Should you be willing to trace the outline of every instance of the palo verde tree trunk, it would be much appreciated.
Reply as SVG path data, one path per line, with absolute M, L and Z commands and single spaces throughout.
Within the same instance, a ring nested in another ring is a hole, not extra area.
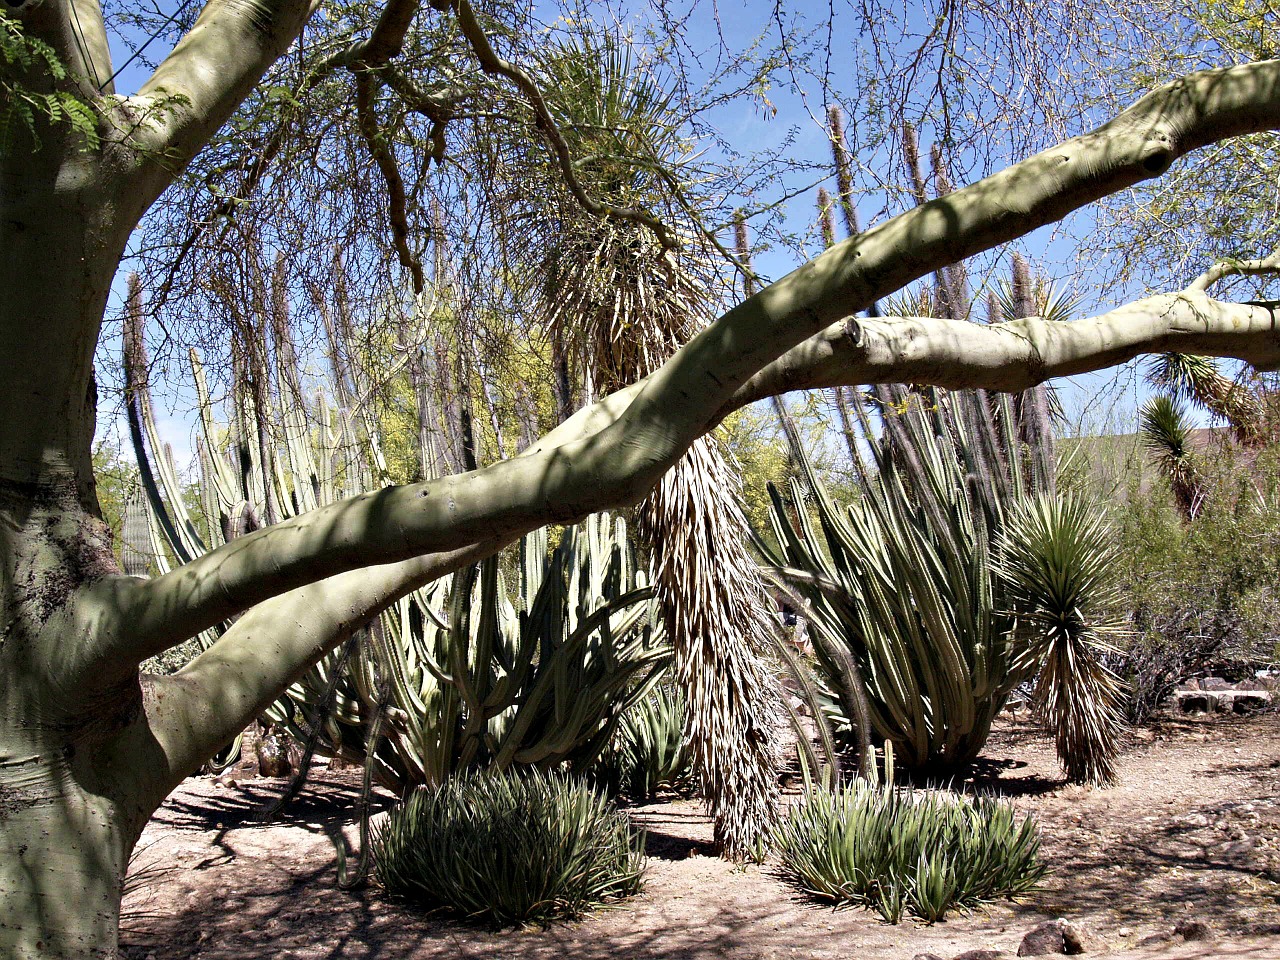
M 0 956 L 16 958 L 113 956 L 121 876 L 136 837 L 163 791 L 154 784 L 150 801 L 139 797 L 138 768 L 121 767 L 113 756 L 113 739 L 141 712 L 142 696 L 134 664 L 121 663 L 108 673 L 91 653 L 97 610 L 78 598 L 82 585 L 119 575 L 94 493 L 91 458 L 96 403 L 92 367 L 97 334 L 112 280 L 132 223 L 119 223 L 105 199 L 111 197 L 110 169 L 68 129 L 38 128 L 39 150 L 29 136 L 0 160 L 0 585 L 0 926 Z
M 918 277 L 1043 225 L 1086 203 L 1160 172 L 1177 156 L 1218 138 L 1280 126 L 1280 62 L 1193 74 L 1148 96 L 1110 124 L 852 238 L 725 313 L 648 378 L 576 414 L 517 458 L 467 473 L 354 497 L 236 539 L 163 576 L 146 581 L 119 574 L 95 501 L 90 465 L 94 412 L 92 361 L 112 278 L 133 225 L 297 37 L 311 8 L 306 0 L 211 1 L 136 97 L 118 98 L 102 80 L 111 68 L 96 0 L 8 0 L 7 13 L 52 50 L 68 72 L 59 80 L 40 57 L 19 81 L 37 92 L 70 92 L 97 112 L 97 143 L 46 117 L 8 143 L 0 160 L 0 958 L 58 960 L 114 957 L 122 872 L 142 826 L 170 790 L 280 693 L 295 676 L 400 595 L 494 551 L 537 526 L 640 500 L 699 437 L 740 405 L 789 389 L 903 381 L 1012 390 L 1159 350 L 1233 356 L 1270 369 L 1280 364 L 1275 306 L 1211 300 L 1206 288 L 1226 273 L 1277 267 L 1233 263 L 1204 283 L 1067 325 L 1030 317 L 991 327 L 927 318 L 842 319 Z M 140 677 L 141 661 L 238 614 L 220 641 L 173 677 Z M 360 66 L 371 47 L 393 56 L 418 7 L 409 0 L 387 0 L 366 44 L 356 43 L 343 62 Z

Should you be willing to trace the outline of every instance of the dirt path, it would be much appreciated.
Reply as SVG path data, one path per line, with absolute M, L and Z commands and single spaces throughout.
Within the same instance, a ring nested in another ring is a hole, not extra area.
M 979 783 L 1038 813 L 1051 872 L 1042 892 L 1024 904 L 1004 904 L 935 925 L 886 925 L 864 910 L 833 910 L 811 902 L 777 877 L 771 866 L 739 868 L 706 855 L 712 831 L 698 804 L 685 802 L 637 808 L 633 813 L 649 829 L 650 866 L 644 894 L 577 924 L 497 933 L 418 914 L 381 899 L 376 889 L 347 892 L 336 889 L 332 839 L 349 818 L 357 790 L 349 778 L 319 776 L 278 823 L 259 825 L 254 811 L 281 789 L 279 781 L 257 780 L 226 787 L 209 778 L 192 778 L 177 791 L 146 831 L 141 859 L 158 870 L 150 885 L 126 900 L 125 955 L 134 960 L 244 960 L 267 957 L 291 960 L 474 958 L 653 958 L 811 958 L 815 960 L 907 960 L 924 951 L 948 958 L 970 948 L 1016 950 L 1023 934 L 1042 919 L 1063 916 L 1093 931 L 1116 956 L 1188 960 L 1216 957 L 1280 958 L 1280 718 L 1273 715 L 1170 723 L 1134 737 L 1115 788 L 1091 790 L 1062 785 L 1050 743 L 1023 728 L 1004 726 L 992 739 Z M 1210 942 L 1174 942 L 1135 950 L 1140 940 L 1191 917 L 1210 924 Z M 349 845 L 355 832 L 348 824 L 342 834 Z

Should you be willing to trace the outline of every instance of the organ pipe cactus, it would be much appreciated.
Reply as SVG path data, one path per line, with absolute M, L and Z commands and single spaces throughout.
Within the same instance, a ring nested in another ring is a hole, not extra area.
M 608 741 L 620 714 L 653 687 L 670 659 L 651 603 L 652 589 L 634 564 L 622 519 L 600 515 L 566 531 L 552 550 L 545 529 L 526 535 L 519 547 L 519 584 L 508 589 L 501 555 L 428 585 L 398 602 L 371 624 L 353 653 L 332 652 L 304 672 L 266 714 L 323 755 L 370 761 L 377 780 L 394 790 L 440 782 L 460 769 L 481 765 L 554 767 L 567 761 L 586 766 Z M 268 484 L 281 519 L 368 489 L 385 471 L 374 421 L 332 409 L 321 395 L 310 412 L 297 399 L 297 370 L 279 369 L 277 421 L 263 430 L 252 405 L 237 393 L 231 399 L 233 419 L 225 430 L 217 425 L 201 365 L 193 351 L 191 361 L 202 423 L 200 502 L 208 522 L 202 525 L 188 508 L 177 472 L 161 442 L 144 385 L 130 408 L 134 448 L 142 469 L 150 522 L 143 523 L 157 570 L 169 570 L 169 556 L 184 561 L 262 525 Z M 137 330 L 126 337 L 131 367 L 146 361 Z M 276 347 L 277 365 L 294 364 L 292 350 Z M 367 742 L 377 714 L 382 714 L 375 743 Z M 217 641 L 220 629 L 201 635 L 205 647 Z M 263 434 L 277 439 L 269 446 L 250 440 Z

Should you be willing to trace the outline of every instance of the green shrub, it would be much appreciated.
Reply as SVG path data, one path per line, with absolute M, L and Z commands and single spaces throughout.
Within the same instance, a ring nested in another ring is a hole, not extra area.
M 1130 612 L 1131 639 L 1114 659 L 1114 666 L 1133 691 L 1125 706 L 1130 723 L 1144 723 L 1181 679 L 1211 671 L 1230 677 L 1249 675 L 1253 669 L 1280 658 L 1276 625 L 1280 620 L 1280 465 L 1280 444 L 1250 451 L 1216 439 L 1203 461 L 1204 502 L 1194 521 L 1187 522 L 1176 508 L 1165 482 L 1143 485 L 1140 475 L 1130 476 L 1118 517 L 1122 592 Z
M 495 771 L 454 777 L 437 788 L 419 788 L 375 830 L 373 840 L 378 878 L 388 893 L 428 908 L 449 908 L 467 917 L 510 923 L 576 918 L 601 902 L 637 893 L 644 867 L 643 834 L 633 829 L 627 818 L 591 789 L 557 774 L 533 772 L 517 775 Z
M 811 790 L 778 828 L 777 843 L 784 871 L 813 896 L 839 904 L 859 904 L 876 910 L 887 922 L 898 923 L 906 912 L 932 923 L 954 908 L 968 908 L 996 898 L 1018 896 L 1033 890 L 1047 870 L 1039 858 L 1040 837 L 1030 816 L 1020 821 L 1010 803 L 986 797 L 971 798 L 934 791 L 905 790 L 858 781 L 846 788 Z

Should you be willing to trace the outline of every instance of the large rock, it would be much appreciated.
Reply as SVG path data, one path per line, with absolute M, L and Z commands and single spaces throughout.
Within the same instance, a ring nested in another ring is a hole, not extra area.
M 1201 683 L 1201 689 L 1208 691 L 1224 691 L 1233 689 L 1232 684 L 1224 679 L 1219 677 L 1205 677 Z
M 258 772 L 260 776 L 281 778 L 291 776 L 292 766 L 289 755 L 289 740 L 287 736 L 271 731 L 262 736 L 256 746 Z
M 1093 934 L 1061 918 L 1039 924 L 1025 935 L 1018 949 L 1018 956 L 1080 955 L 1099 951 L 1101 944 Z

